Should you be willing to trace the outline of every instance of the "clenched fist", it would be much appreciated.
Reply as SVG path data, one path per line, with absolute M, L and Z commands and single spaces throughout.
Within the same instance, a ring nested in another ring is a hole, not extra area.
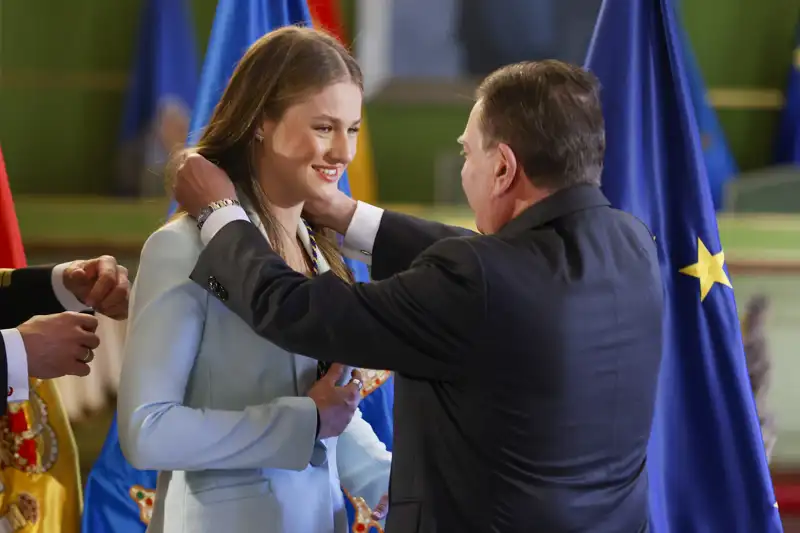
M 107 255 L 88 260 L 78 260 L 71 262 L 64 271 L 63 276 L 64 285 L 80 301 L 99 312 L 111 318 L 119 320 L 127 318 L 130 287 L 127 268 L 118 264 L 114 257 Z

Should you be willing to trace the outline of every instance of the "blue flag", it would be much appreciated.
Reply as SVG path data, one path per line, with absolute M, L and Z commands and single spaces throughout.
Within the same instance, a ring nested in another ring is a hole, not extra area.
M 682 26 L 676 28 L 683 48 L 683 58 L 688 86 L 690 99 L 698 126 L 702 150 L 713 203 L 716 210 L 721 210 L 724 206 L 724 194 L 725 184 L 736 176 L 738 169 L 732 153 L 729 148 L 722 128 L 719 122 L 715 111 L 708 101 L 706 89 L 701 73 L 687 36 Z
M 116 189 L 118 194 L 128 196 L 148 196 L 163 197 L 166 189 L 164 181 L 164 167 L 172 150 L 183 145 L 189 126 L 189 119 L 196 94 L 198 70 L 195 38 L 187 0 L 148 0 L 144 6 L 137 53 L 121 127 L 121 151 L 118 163 Z
M 796 44 L 793 54 L 785 97 L 785 107 L 783 111 L 777 138 L 776 162 L 780 164 L 789 164 L 800 165 L 800 23 L 798 23 L 796 34 Z
M 149 522 L 155 495 L 157 472 L 137 470 L 130 465 L 122 453 L 118 436 L 117 418 L 115 413 L 108 435 L 98 458 L 95 462 L 87 480 L 84 497 L 84 510 L 82 518 L 82 533 L 144 533 Z
M 736 533 L 774 533 L 782 530 L 747 372 L 734 295 L 724 261 L 687 74 L 682 40 L 672 0 L 604 0 L 587 58 L 587 67 L 600 79 L 608 142 L 602 188 L 614 205 L 640 218 L 654 234 L 659 254 L 665 294 L 664 343 L 655 414 L 648 452 L 651 519 L 653 533 L 715 532 Z

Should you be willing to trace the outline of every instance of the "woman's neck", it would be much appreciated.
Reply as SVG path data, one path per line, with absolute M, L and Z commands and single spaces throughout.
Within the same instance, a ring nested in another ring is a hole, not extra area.
M 271 215 L 283 231 L 283 237 L 290 241 L 295 239 L 297 231 L 297 227 L 300 222 L 303 206 L 303 202 L 298 202 L 290 197 L 289 191 L 284 190 L 279 180 L 262 179 L 263 177 L 259 180 L 262 189 L 269 203 L 269 207 Z
M 303 204 L 301 204 L 285 207 L 277 206 L 273 204 L 270 207 L 270 211 L 274 219 L 280 226 L 283 230 L 285 238 L 289 241 L 293 241 L 296 237 L 298 224 L 300 223 Z

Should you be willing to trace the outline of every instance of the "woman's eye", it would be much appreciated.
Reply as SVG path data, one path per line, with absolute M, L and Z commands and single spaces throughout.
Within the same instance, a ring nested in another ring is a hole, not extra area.
M 358 134 L 360 130 L 360 128 L 358 127 L 353 127 L 348 130 L 350 134 Z
M 329 133 L 331 132 L 333 128 L 330 126 L 317 126 L 315 129 L 320 132 L 323 133 Z

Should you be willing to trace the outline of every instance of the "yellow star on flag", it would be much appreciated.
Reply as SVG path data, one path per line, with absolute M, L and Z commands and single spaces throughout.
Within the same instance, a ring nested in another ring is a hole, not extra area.
M 732 284 L 724 270 L 724 253 L 721 249 L 719 253 L 712 255 L 699 237 L 698 240 L 698 259 L 696 263 L 681 269 L 680 273 L 695 277 L 700 280 L 701 302 L 703 301 L 715 283 L 719 283 L 732 288 Z

